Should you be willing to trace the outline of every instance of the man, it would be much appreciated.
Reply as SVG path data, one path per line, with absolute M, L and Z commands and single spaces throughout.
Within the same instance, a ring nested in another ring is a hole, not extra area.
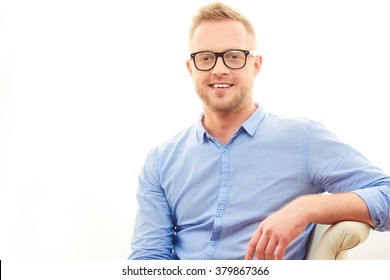
M 139 177 L 138 199 L 139 209 L 136 220 L 130 259 L 304 259 L 306 251 L 308 238 L 314 223 L 329 224 L 344 220 L 363 221 L 378 231 L 390 230 L 390 177 L 372 165 L 359 153 L 347 145 L 342 143 L 330 132 L 317 123 L 309 120 L 284 118 L 265 113 L 261 107 L 253 102 L 252 90 L 254 81 L 261 68 L 262 58 L 256 52 L 256 37 L 253 27 L 247 19 L 235 10 L 221 3 L 214 3 L 203 7 L 193 19 L 189 40 L 190 58 L 187 62 L 188 71 L 192 77 L 196 91 L 203 104 L 204 111 L 201 119 L 198 123 L 155 148 L 149 154 Z M 320 195 L 326 191 L 334 194 L 328 196 Z

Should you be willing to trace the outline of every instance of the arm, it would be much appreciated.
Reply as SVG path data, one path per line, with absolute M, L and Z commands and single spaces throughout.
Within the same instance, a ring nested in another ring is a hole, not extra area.
M 303 140 L 304 167 L 308 180 L 318 194 L 326 191 L 337 195 L 328 196 L 316 195 L 307 195 L 297 198 L 280 210 L 267 218 L 262 222 L 250 241 L 245 259 L 252 259 L 255 252 L 259 259 L 270 258 L 282 259 L 287 247 L 298 235 L 302 233 L 310 222 L 328 224 L 346 220 L 352 220 L 364 222 L 374 227 L 378 230 L 390 230 L 389 206 L 390 194 L 390 177 L 385 174 L 378 168 L 370 164 L 359 152 L 339 141 L 334 134 L 326 130 L 320 125 L 311 123 Z
M 138 259 L 142 260 L 149 259 L 172 259 L 174 224 L 173 226 L 171 211 L 163 190 L 159 183 L 158 160 L 157 150 L 153 150 L 148 156 L 144 166 L 139 176 L 139 184 L 137 194 L 137 199 L 139 207 L 134 227 L 134 233 L 132 241 L 132 251 L 128 259 Z
M 253 259 L 255 252 L 258 259 L 282 259 L 288 245 L 300 234 L 301 234 L 309 223 L 332 224 L 344 220 L 350 220 L 361 221 L 375 227 L 375 224 L 371 218 L 367 207 L 363 200 L 357 195 L 353 193 L 344 193 L 333 195 L 307 195 L 297 198 L 277 212 L 265 219 L 259 226 L 252 238 L 249 244 L 245 259 Z

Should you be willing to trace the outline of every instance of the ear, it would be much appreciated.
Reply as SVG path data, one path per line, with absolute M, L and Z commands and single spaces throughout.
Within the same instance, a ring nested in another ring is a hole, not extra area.
M 192 77 L 192 67 L 191 60 L 186 60 L 186 65 L 189 72 Z
M 257 76 L 260 71 L 262 63 L 262 56 L 259 55 L 255 57 L 255 76 Z

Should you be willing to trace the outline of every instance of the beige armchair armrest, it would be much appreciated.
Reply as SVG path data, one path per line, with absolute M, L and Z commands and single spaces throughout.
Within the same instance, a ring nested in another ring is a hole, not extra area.
M 370 232 L 370 226 L 362 222 L 348 221 L 343 221 L 332 225 L 321 225 L 317 224 L 314 229 L 309 240 L 307 254 L 305 259 L 312 260 L 337 260 L 346 259 L 348 250 L 350 250 L 366 240 Z

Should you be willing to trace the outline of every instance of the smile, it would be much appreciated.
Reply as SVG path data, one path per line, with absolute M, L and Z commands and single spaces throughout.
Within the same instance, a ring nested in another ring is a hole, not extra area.
M 229 84 L 211 84 L 210 86 L 213 88 L 229 88 L 233 85 Z

